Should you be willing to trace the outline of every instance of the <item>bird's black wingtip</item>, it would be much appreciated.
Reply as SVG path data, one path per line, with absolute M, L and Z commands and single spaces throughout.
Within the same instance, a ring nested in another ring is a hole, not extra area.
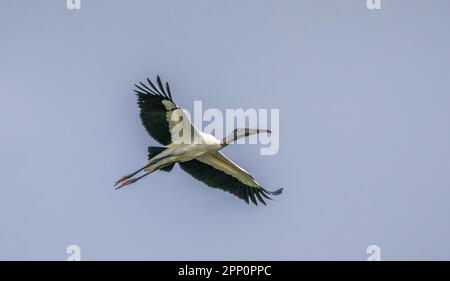
M 167 99 L 173 102 L 173 101 L 168 82 L 165 83 L 165 87 L 164 89 L 163 83 L 159 75 L 157 75 L 156 78 L 156 84 L 157 86 L 152 82 L 150 78 L 146 78 L 147 82 L 149 86 L 148 86 L 141 82 L 138 83 L 140 84 L 135 84 L 136 89 L 138 90 L 135 89 L 136 94 L 145 95 L 145 94 L 150 95 L 162 97 L 162 98 Z

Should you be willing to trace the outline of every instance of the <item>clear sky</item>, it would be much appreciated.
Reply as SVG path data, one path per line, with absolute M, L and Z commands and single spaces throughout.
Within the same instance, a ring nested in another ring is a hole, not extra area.
M 197 1 L 82 1 L 82 10 L 67 10 L 63 0 L 31 1 L 6 0 L 0 3 L 0 179 L 0 259 L 66 260 L 66 246 L 73 244 L 80 246 L 82 259 L 171 260 L 281 260 L 366 260 L 366 247 L 373 244 L 380 246 L 382 259 L 450 259 L 450 71 L 449 0 L 382 0 L 382 10 L 367 10 L 365 0 L 339 1 Z M 277 155 L 261 156 L 259 145 L 239 145 L 226 147 L 225 153 L 242 166 L 269 189 L 284 188 L 284 193 L 266 207 L 248 205 L 227 193 L 205 187 L 177 167 L 170 173 L 156 172 L 126 190 L 113 191 L 114 180 L 146 163 L 147 146 L 156 144 L 141 126 L 132 87 L 135 82 L 157 75 L 170 82 L 175 102 L 191 110 L 194 100 L 202 100 L 205 108 L 280 108 L 280 147 Z

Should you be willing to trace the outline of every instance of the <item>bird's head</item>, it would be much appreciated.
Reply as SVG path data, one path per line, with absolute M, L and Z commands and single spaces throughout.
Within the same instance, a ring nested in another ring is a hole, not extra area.
M 233 132 L 226 136 L 222 141 L 222 145 L 225 146 L 235 141 L 240 138 L 246 137 L 250 135 L 262 133 L 271 133 L 271 131 L 266 129 L 255 129 L 243 128 L 239 128 L 234 130 L 233 131 Z

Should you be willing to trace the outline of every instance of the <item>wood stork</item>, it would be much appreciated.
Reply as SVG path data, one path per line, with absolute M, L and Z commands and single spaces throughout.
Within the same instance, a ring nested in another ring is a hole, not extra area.
M 118 189 L 131 184 L 157 170 L 169 172 L 177 162 L 182 169 L 196 179 L 213 188 L 218 188 L 233 194 L 248 203 L 252 202 L 256 205 L 260 202 L 266 206 L 264 198 L 271 199 L 269 195 L 280 195 L 283 190 L 269 191 L 262 187 L 249 173 L 226 157 L 220 150 L 240 138 L 259 133 L 270 133 L 270 130 L 260 129 L 235 129 L 232 133 L 220 140 L 213 136 L 197 130 L 180 107 L 173 101 L 168 82 L 164 86 L 159 76 L 157 76 L 157 87 L 147 78 L 148 85 L 141 82 L 135 85 L 134 91 L 137 96 L 141 120 L 148 134 L 164 146 L 160 147 L 148 146 L 148 164 L 134 172 L 119 179 L 114 185 Z M 182 121 L 187 122 L 193 136 L 189 139 L 198 141 L 180 142 L 180 138 L 173 135 L 173 128 Z M 174 111 L 180 114 L 181 118 L 173 118 Z M 143 170 L 145 174 L 132 178 Z

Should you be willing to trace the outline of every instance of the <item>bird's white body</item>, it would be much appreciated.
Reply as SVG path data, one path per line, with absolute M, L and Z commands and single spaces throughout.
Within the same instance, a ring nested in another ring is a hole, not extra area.
M 222 147 L 221 141 L 214 136 L 203 132 L 197 131 L 198 136 L 202 139 L 196 143 L 179 143 L 175 142 L 168 145 L 166 149 L 154 157 L 149 160 L 149 166 L 143 170 L 150 172 L 154 171 L 154 170 L 174 162 L 183 162 L 191 160 L 196 158 L 202 155 L 207 153 L 211 153 L 219 151 Z

